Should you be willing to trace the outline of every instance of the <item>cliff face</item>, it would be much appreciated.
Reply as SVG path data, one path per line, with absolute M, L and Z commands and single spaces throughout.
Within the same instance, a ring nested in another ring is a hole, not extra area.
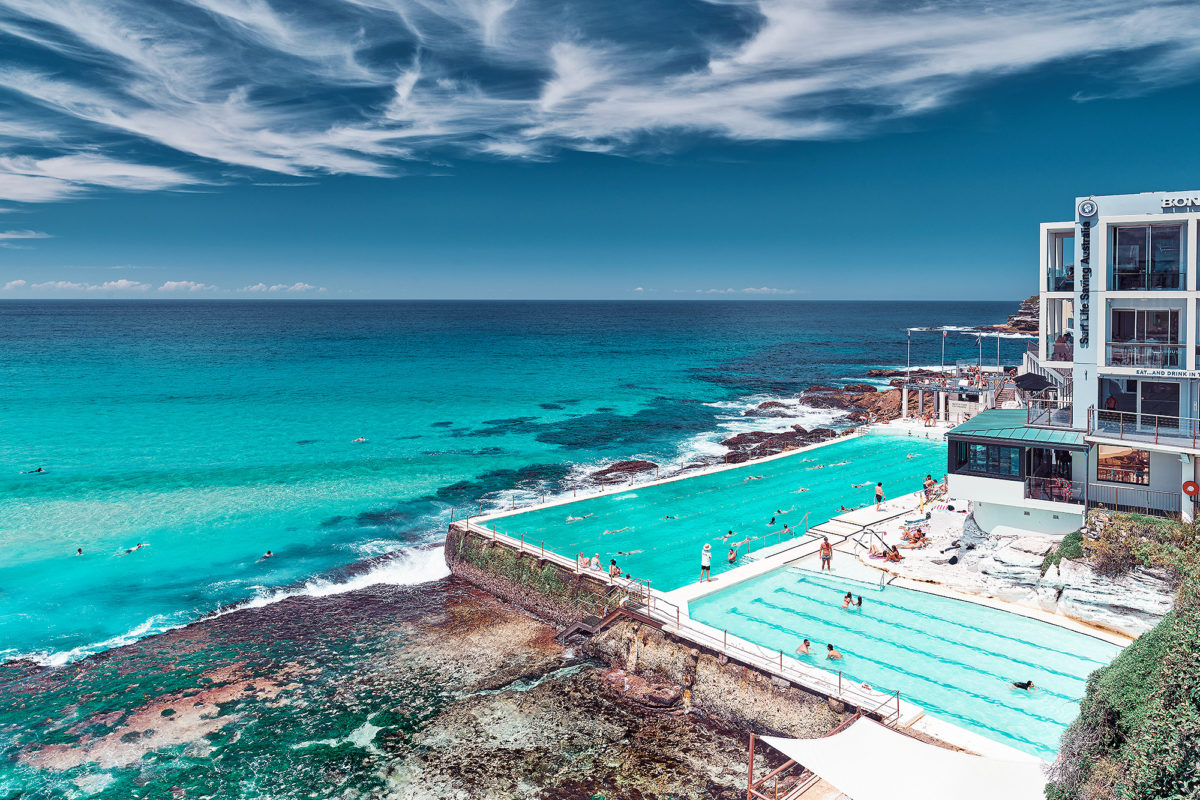
M 1037 335 L 1039 331 L 1039 322 L 1040 306 L 1039 297 L 1035 295 L 1023 301 L 1015 314 L 1010 315 L 1006 323 L 993 326 L 981 326 L 979 330 L 1003 333 Z

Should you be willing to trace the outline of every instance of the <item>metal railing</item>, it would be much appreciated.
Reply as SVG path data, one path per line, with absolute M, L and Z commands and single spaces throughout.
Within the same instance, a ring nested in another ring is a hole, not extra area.
M 1030 342 L 1028 351 L 1023 356 L 1022 373 L 1032 373 L 1044 378 L 1056 386 L 1059 392 L 1060 397 L 1067 398 L 1073 397 L 1071 377 L 1051 368 L 1045 366 L 1037 355 L 1037 346 L 1035 342 Z
M 1108 437 L 1134 442 L 1155 443 L 1164 443 L 1195 448 L 1200 437 L 1200 419 L 1194 418 L 1097 409 L 1088 409 L 1088 427 L 1089 435 Z
M 1106 348 L 1106 365 L 1111 366 L 1123 366 L 1183 369 L 1186 364 L 1185 345 L 1178 343 L 1129 342 L 1108 342 Z
M 1072 428 L 1072 418 L 1073 404 L 1071 400 L 1054 400 L 1032 399 L 1027 402 L 1027 425 L 1041 427 Z
M 1118 511 L 1136 512 L 1154 516 L 1177 516 L 1181 513 L 1182 501 L 1180 493 L 1166 492 L 1139 487 L 1117 485 L 1109 483 L 1088 483 L 1088 508 L 1102 507 Z
M 725 629 L 718 638 L 711 628 L 691 621 L 679 605 L 665 599 L 661 592 L 654 591 L 649 582 L 626 577 L 614 578 L 605 572 L 583 568 L 577 559 L 567 558 L 544 548 L 544 543 L 532 547 L 524 541 L 464 519 L 456 524 L 490 541 L 546 560 L 599 583 L 620 587 L 643 603 L 640 612 L 662 624 L 664 630 L 720 653 L 728 658 L 854 706 L 882 718 L 885 723 L 894 722 L 900 715 L 899 691 L 864 690 L 857 685 L 844 680 L 840 671 L 835 675 L 813 666 L 804 665 L 782 651 L 769 648 L 732 636 Z
M 1121 265 L 1114 265 L 1111 276 L 1111 284 L 1113 289 L 1119 291 L 1146 290 L 1179 290 L 1186 288 L 1186 270 L 1155 270 L 1151 268 L 1138 266 L 1128 267 Z
M 1061 478 L 1039 477 L 1028 477 L 1025 481 L 1025 498 L 1032 499 L 1074 504 L 1084 504 L 1085 486 L 1083 482 Z

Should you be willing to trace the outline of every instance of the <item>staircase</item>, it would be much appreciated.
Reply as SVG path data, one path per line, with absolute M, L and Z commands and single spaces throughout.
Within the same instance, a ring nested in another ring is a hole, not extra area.
M 1004 384 L 995 397 L 995 408 L 1003 408 L 1005 402 L 1011 401 L 1016 399 L 1016 388 L 1014 384 L 1010 382 Z
M 609 626 L 622 617 L 628 617 L 661 630 L 663 623 L 652 618 L 647 614 L 648 609 L 643 603 L 636 601 L 631 601 L 617 607 L 602 618 L 594 614 L 585 614 L 579 619 L 569 625 L 555 637 L 556 642 L 563 644 L 572 636 L 579 634 L 593 636 Z

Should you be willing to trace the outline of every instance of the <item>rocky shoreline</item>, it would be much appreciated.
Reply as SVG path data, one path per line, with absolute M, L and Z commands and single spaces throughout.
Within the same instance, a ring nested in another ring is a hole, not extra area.
M 745 795 L 746 763 L 745 738 L 699 713 L 679 714 L 680 690 L 606 666 L 577 648 L 555 643 L 556 629 L 453 577 L 416 587 L 381 585 L 330 597 L 298 597 L 217 617 L 54 669 L 19 663 L 0 666 L 0 758 L 12 768 L 0 776 L 0 796 L 229 797 L 233 796 L 379 798 L 414 800 L 505 798 L 536 800 L 695 798 L 727 800 Z

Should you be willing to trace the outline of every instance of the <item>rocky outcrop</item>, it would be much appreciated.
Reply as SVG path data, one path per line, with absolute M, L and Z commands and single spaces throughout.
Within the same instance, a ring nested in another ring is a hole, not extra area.
M 638 474 L 658 470 L 658 464 L 645 460 L 636 459 L 632 460 L 619 461 L 605 468 L 592 473 L 591 478 L 595 482 L 604 484 L 609 483 L 623 482 Z
M 784 418 L 793 416 L 794 412 L 791 407 L 784 403 L 776 401 L 765 401 L 754 408 L 743 411 L 743 416 L 754 417 L 773 418 Z
M 1039 297 L 1035 295 L 1023 301 L 1016 313 L 1009 316 L 1007 322 L 1003 324 L 990 326 L 980 326 L 977 330 L 990 332 L 1032 335 L 1036 336 L 1039 332 Z

